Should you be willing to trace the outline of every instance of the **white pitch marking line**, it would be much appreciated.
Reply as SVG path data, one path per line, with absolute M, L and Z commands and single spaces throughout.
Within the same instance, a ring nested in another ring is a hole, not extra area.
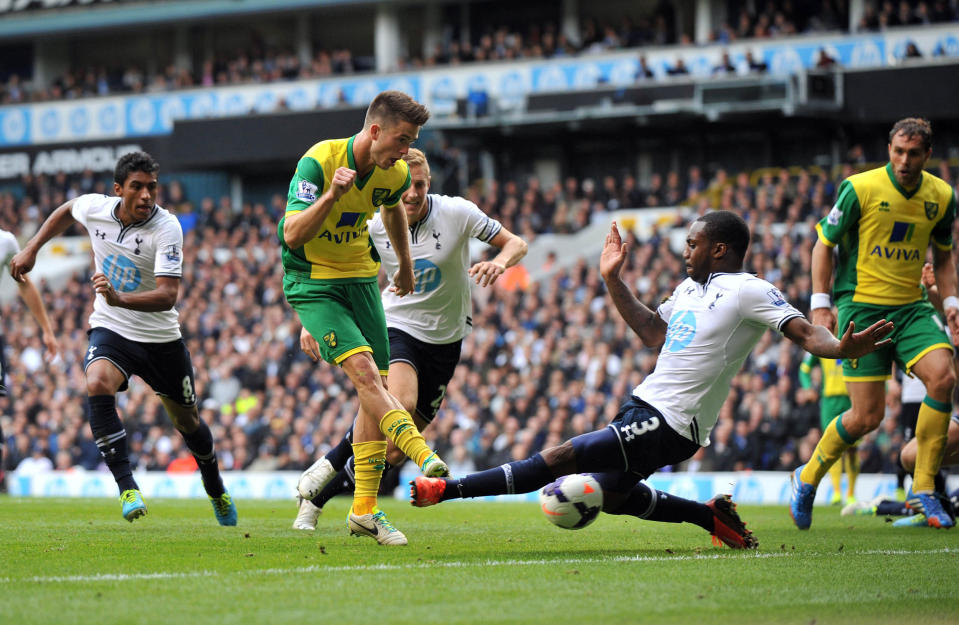
M 217 571 L 171 572 L 61 576 L 39 576 L 24 578 L 0 578 L 0 584 L 29 583 L 56 583 L 180 579 L 228 575 L 254 576 L 259 575 L 281 575 L 320 572 L 347 572 L 411 570 L 430 568 L 467 568 L 481 566 L 527 566 L 587 564 L 618 562 L 624 563 L 639 562 L 667 562 L 729 559 L 732 554 L 709 554 L 689 556 L 621 556 L 601 558 L 570 558 L 560 559 L 461 561 L 402 564 L 353 565 L 328 567 L 315 565 L 303 567 L 232 571 L 224 573 Z M 928 555 L 948 553 L 959 553 L 959 549 L 943 548 L 935 550 L 873 550 L 860 552 L 852 551 L 839 555 Z M 744 560 L 786 557 L 794 556 L 793 552 L 745 553 L 739 558 Z

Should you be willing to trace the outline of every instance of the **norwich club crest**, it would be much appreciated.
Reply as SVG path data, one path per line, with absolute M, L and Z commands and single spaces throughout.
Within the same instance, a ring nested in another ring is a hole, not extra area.
M 374 188 L 372 195 L 372 203 L 374 207 L 382 206 L 387 199 L 389 195 L 389 189 L 385 188 Z
M 938 214 L 939 208 L 938 203 L 934 202 L 928 202 L 928 201 L 924 203 L 925 213 L 928 219 L 933 220 Z
M 324 341 L 329 348 L 332 349 L 336 348 L 337 344 L 337 338 L 335 332 L 331 331 L 322 337 Z

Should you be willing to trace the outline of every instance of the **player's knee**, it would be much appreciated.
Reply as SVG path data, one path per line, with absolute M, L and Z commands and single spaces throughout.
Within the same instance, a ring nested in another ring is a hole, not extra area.
M 952 367 L 948 367 L 941 372 L 927 383 L 927 393 L 931 396 L 938 398 L 951 398 L 956 383 L 956 379 L 954 371 Z
M 199 426 L 199 418 L 198 413 L 195 407 L 186 407 L 180 406 L 172 409 L 168 407 L 167 410 L 174 425 L 177 430 L 188 434 L 196 431 Z
M 382 382 L 382 378 L 371 357 L 366 354 L 362 353 L 350 357 L 348 364 L 344 362 L 344 368 L 354 385 L 358 393 L 362 393 L 377 392 L 381 389 L 385 388 Z
M 576 456 L 574 448 L 571 441 L 567 441 L 562 444 L 542 451 L 541 455 L 552 473 L 557 476 L 570 474 L 576 472 Z
M 878 408 L 874 407 L 867 407 L 863 409 L 850 411 L 842 416 L 842 423 L 846 431 L 851 435 L 858 438 L 878 428 L 883 418 L 884 414 L 883 406 L 880 404 Z
M 119 385 L 112 380 L 105 376 L 94 375 L 88 376 L 86 382 L 88 396 L 113 395 L 117 392 Z

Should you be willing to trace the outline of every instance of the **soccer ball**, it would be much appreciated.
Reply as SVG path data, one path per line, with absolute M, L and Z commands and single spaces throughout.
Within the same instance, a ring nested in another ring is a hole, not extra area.
M 602 490 L 598 482 L 591 474 L 572 474 L 560 478 L 544 487 L 539 494 L 541 509 L 548 520 L 559 527 L 566 529 L 580 529 L 592 523 L 597 517 L 602 508 L 603 498 Z

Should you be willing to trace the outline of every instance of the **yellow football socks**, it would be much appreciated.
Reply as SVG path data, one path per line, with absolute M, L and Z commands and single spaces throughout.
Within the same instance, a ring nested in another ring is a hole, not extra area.
M 386 413 L 379 423 L 380 430 L 385 436 L 389 437 L 402 452 L 420 466 L 433 451 L 427 446 L 424 438 L 415 425 L 409 413 L 404 410 L 394 409 Z
M 360 515 L 373 513 L 376 503 L 382 473 L 385 467 L 385 458 L 387 445 L 386 441 L 370 441 L 352 444 L 355 466 L 355 488 L 352 509 L 353 514 Z
M 858 476 L 860 472 L 860 463 L 857 446 L 853 446 L 848 449 L 844 457 L 844 468 L 847 478 L 847 502 L 851 502 L 855 500 L 855 487 Z
M 841 500 L 841 480 L 843 469 L 842 462 L 836 462 L 827 470 L 833 487 L 833 500 L 837 503 Z
M 842 414 L 828 425 L 814 451 L 810 460 L 800 473 L 800 481 L 817 486 L 833 464 L 840 459 L 845 450 L 857 442 L 851 437 L 842 425 Z
M 918 415 L 915 436 L 917 440 L 917 450 L 912 489 L 914 493 L 932 493 L 934 489 L 934 476 L 938 472 L 944 452 L 947 439 L 947 433 L 952 405 L 948 403 L 938 401 L 931 398 L 927 395 L 921 404 Z

